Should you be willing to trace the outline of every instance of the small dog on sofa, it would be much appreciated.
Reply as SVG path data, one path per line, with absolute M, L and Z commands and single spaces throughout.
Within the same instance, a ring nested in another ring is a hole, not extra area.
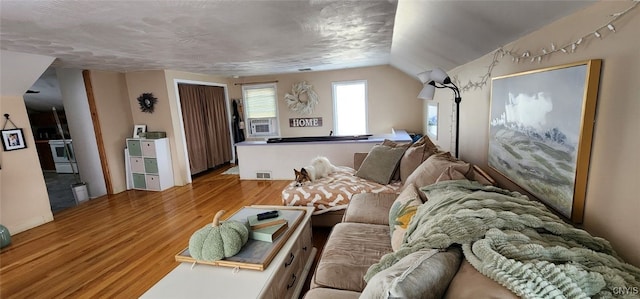
M 297 187 L 301 186 L 306 183 L 325 177 L 332 172 L 336 171 L 336 167 L 330 162 L 328 158 L 320 156 L 313 159 L 312 160 L 310 165 L 303 168 L 299 171 L 294 168 L 295 178 L 295 186 Z

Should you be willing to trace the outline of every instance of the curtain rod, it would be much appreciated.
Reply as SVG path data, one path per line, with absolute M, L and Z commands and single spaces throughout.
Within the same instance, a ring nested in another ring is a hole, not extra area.
M 276 79 L 275 81 L 271 81 L 255 82 L 238 83 L 233 84 L 236 85 L 241 85 L 258 84 L 274 83 L 278 83 L 278 82 Z

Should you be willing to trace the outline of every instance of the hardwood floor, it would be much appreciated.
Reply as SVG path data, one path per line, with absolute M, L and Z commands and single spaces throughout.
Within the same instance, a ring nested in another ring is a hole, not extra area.
M 188 245 L 188 240 L 194 231 L 211 222 L 214 214 L 221 209 L 231 213 L 246 205 L 258 204 L 281 205 L 280 192 L 290 181 L 241 181 L 237 175 L 222 175 L 226 168 L 195 178 L 191 185 L 172 188 L 163 192 L 127 191 L 119 194 L 88 201 L 75 208 L 57 213 L 54 221 L 13 236 L 11 245 L 1 250 L 0 257 L 0 298 L 58 298 L 62 297 L 85 298 L 108 297 L 129 298 L 138 297 L 176 266 L 174 255 Z

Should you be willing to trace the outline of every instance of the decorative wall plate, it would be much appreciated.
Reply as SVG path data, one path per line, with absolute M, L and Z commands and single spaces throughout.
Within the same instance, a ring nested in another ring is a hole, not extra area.
M 142 93 L 144 94 L 140 95 L 137 99 L 139 103 L 141 112 L 153 113 L 154 111 L 154 106 L 157 102 L 157 98 L 152 95 L 154 94 L 150 93 Z
M 314 111 L 315 107 L 318 103 L 318 97 L 313 89 L 312 85 L 306 83 L 306 81 L 302 81 L 294 84 L 293 85 L 291 94 L 287 93 L 284 98 L 290 110 L 298 113 L 306 115 L 310 115 Z

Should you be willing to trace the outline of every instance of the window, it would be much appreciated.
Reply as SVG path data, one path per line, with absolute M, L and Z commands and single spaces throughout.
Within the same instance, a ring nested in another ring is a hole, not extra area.
M 276 136 L 278 133 L 278 128 L 277 105 L 276 97 L 277 93 L 275 84 L 261 84 L 259 85 L 249 85 L 243 86 L 243 93 L 246 124 L 249 136 Z
M 334 110 L 334 125 L 335 135 L 362 135 L 367 134 L 367 82 L 363 80 L 361 81 L 337 82 L 332 83 Z

